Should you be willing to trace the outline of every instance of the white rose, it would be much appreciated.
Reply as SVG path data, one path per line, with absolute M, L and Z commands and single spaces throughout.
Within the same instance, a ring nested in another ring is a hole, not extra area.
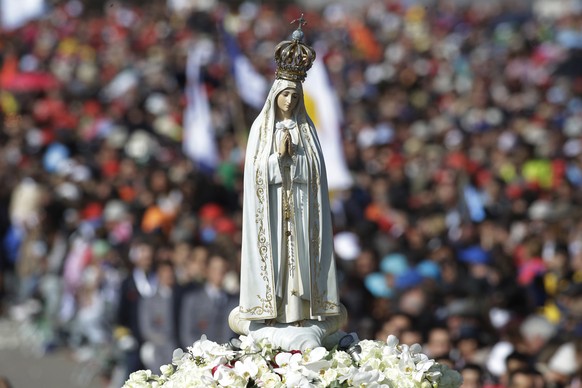
M 324 385 L 329 385 L 338 380 L 338 370 L 331 368 L 330 368 L 326 370 L 325 371 L 321 377 L 322 381 L 326 384 Z
M 277 388 L 282 387 L 284 386 L 279 375 L 275 373 L 271 372 L 266 372 L 265 374 L 264 372 L 256 382 L 259 387 L 264 388 Z
M 332 363 L 333 367 L 348 367 L 352 366 L 353 362 L 353 360 L 349 354 L 343 351 L 337 351 L 332 354 Z

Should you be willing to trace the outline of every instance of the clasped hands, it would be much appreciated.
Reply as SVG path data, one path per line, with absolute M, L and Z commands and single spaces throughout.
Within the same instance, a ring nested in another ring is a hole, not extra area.
M 283 136 L 279 145 L 279 156 L 284 156 L 286 155 L 293 156 L 293 144 L 292 142 L 290 133 L 288 128 L 285 128 L 284 131 Z

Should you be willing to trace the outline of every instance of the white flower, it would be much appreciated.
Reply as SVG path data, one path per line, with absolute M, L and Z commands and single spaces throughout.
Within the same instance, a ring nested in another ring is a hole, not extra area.
M 349 367 L 351 366 L 353 361 L 349 354 L 344 351 L 339 351 L 339 350 L 332 353 L 331 362 L 332 360 L 332 367 L 336 368 Z
M 275 356 L 275 363 L 279 366 L 273 369 L 274 372 L 281 375 L 285 377 L 288 375 L 298 371 L 300 368 L 299 362 L 301 358 L 301 354 L 294 354 L 286 352 L 281 352 Z
M 214 373 L 214 379 L 223 387 L 239 387 L 243 388 L 247 385 L 247 381 L 243 377 L 239 375 L 231 368 L 223 365 L 219 365 L 216 369 Z
M 371 358 L 366 361 L 366 362 L 361 364 L 360 367 L 364 368 L 368 368 L 368 367 L 376 370 L 383 371 L 389 368 L 387 364 L 384 359 L 378 358 Z
M 151 386 L 151 384 L 147 382 L 136 382 L 128 381 L 124 384 L 123 388 L 150 388 Z
M 337 369 L 331 368 L 327 368 L 329 369 L 326 369 L 321 377 L 322 382 L 327 386 L 338 380 L 339 376 L 339 373 Z
M 312 350 L 308 350 L 303 353 L 295 353 L 283 352 L 276 355 L 275 362 L 279 367 L 274 369 L 275 372 L 283 376 L 283 380 L 288 387 L 311 387 L 319 381 L 325 372 L 331 365 L 330 361 L 323 359 L 327 354 L 326 348 L 315 348 Z
M 278 353 L 275 357 L 275 362 L 278 366 L 279 367 L 274 370 L 278 373 L 283 373 L 286 368 L 290 365 L 291 358 L 294 354 L 287 352 L 280 352 L 282 353 Z
M 320 377 L 331 365 L 331 361 L 323 359 L 328 355 L 328 351 L 323 347 L 318 347 L 307 351 L 303 354 L 301 362 L 304 369 L 303 374 L 312 379 L 316 379 Z
M 391 348 L 395 348 L 399 343 L 399 339 L 395 336 L 391 334 L 387 337 L 387 346 Z
M 378 381 L 380 376 L 380 372 L 376 370 L 369 368 L 362 368 L 357 371 L 352 377 L 350 381 L 349 379 L 350 386 L 357 387 L 369 387 L 373 383 Z
M 201 339 L 195 342 L 192 347 L 187 348 L 194 358 L 194 360 L 200 362 L 202 359 L 207 364 L 212 367 L 223 364 L 225 364 L 235 356 L 236 352 L 228 348 L 227 345 L 220 345 L 212 341 L 206 339 L 206 335 L 202 335 Z
M 161 374 L 165 376 L 169 376 L 174 373 L 174 368 L 172 364 L 167 364 L 169 365 L 162 365 L 160 368 Z
M 307 350 L 303 352 L 280 352 L 273 350 L 273 345 L 266 339 L 256 341 L 250 336 L 241 336 L 241 351 L 234 351 L 225 345 L 220 345 L 203 337 L 188 348 L 187 354 L 178 348 L 173 354 L 173 365 L 165 365 L 160 368 L 162 374 L 158 376 L 147 370 L 139 371 L 131 375 L 123 388 L 152 388 L 156 387 L 177 388 L 202 387 L 206 388 L 233 387 L 245 387 L 251 382 L 257 387 L 266 388 L 301 387 L 317 388 L 340 384 L 351 387 L 381 388 L 386 387 L 411 388 L 458 388 L 462 381 L 459 373 L 435 362 L 422 353 L 420 345 L 400 345 L 397 337 L 389 336 L 386 342 L 365 340 L 358 343 L 360 349 L 359 356 L 356 361 L 345 351 L 335 350 L 329 351 L 322 347 Z
M 306 376 L 302 374 L 300 370 L 290 370 L 284 377 L 285 386 L 287 387 L 308 388 L 312 388 L 311 380 Z
M 242 335 L 238 338 L 242 341 L 241 342 L 240 348 L 246 352 L 247 353 L 252 353 L 259 352 L 261 349 L 258 343 L 257 344 L 251 334 L 250 334 L 246 336 Z
M 252 355 L 254 356 L 246 356 L 253 360 L 257 366 L 258 367 L 258 371 L 257 376 L 260 377 L 263 375 L 271 372 L 271 368 L 270 359 L 268 360 L 262 357 L 257 355 Z
M 325 372 L 328 368 L 329 370 L 330 362 L 325 360 L 319 360 L 319 361 L 308 363 L 310 364 L 303 365 L 302 370 L 301 368 L 301 373 L 311 381 L 320 380 Z
M 364 362 L 369 359 L 374 358 L 382 358 L 382 355 L 384 347 L 381 342 L 376 341 L 368 340 L 364 340 L 359 342 L 361 348 L 361 352 L 360 356 L 363 363 Z
M 263 373 L 256 381 L 257 385 L 262 388 L 277 388 L 282 387 L 284 386 L 281 380 L 281 378 L 278 374 L 268 371 L 270 372 Z
M 416 343 L 415 343 L 411 345 L 409 349 L 410 353 L 415 354 L 420 353 L 422 350 L 422 346 L 420 344 Z
M 401 350 L 402 348 L 402 352 L 400 356 L 399 367 L 400 371 L 406 374 L 410 374 L 412 375 L 416 370 L 416 366 L 412 357 L 408 350 L 408 346 L 406 345 L 402 345 Z
M 247 381 L 250 379 L 255 379 L 259 371 L 259 368 L 256 363 L 251 357 L 247 357 L 242 361 L 236 361 L 234 368 L 237 374 Z
M 145 382 L 149 380 L 151 378 L 152 374 L 151 370 L 147 369 L 149 370 L 142 370 L 134 372 L 129 376 L 129 380 L 133 382 Z
M 151 388 L 158 378 L 158 376 L 152 374 L 151 370 L 140 370 L 130 374 L 129 379 L 125 383 L 123 387 L 126 388 Z
M 259 341 L 259 346 L 261 349 L 261 354 L 265 357 L 272 357 L 273 351 L 273 345 L 267 339 L 263 339 Z
M 328 352 L 324 347 L 317 347 L 315 348 L 310 350 L 306 350 L 303 354 L 303 361 L 307 363 L 308 362 L 313 362 L 318 361 L 322 359 L 326 356 L 327 356 Z
M 343 373 L 338 376 L 338 382 L 343 383 L 347 381 L 348 383 L 353 380 L 353 377 L 358 373 L 359 369 L 356 367 L 352 365 L 352 366 L 348 368 Z
M 178 348 L 173 351 L 172 360 L 172 364 L 179 366 L 180 365 L 185 361 L 185 359 L 189 358 L 190 356 L 189 354 L 184 352 L 181 348 Z
M 415 381 L 420 382 L 424 379 L 427 371 L 435 364 L 435 360 L 429 359 L 425 354 L 423 358 L 423 359 L 416 363 L 416 369 L 413 373 L 413 377 Z
M 164 387 L 174 388 L 173 387 L 179 388 L 190 387 L 217 387 L 218 385 L 214 380 L 212 376 L 211 369 L 207 366 L 200 366 L 192 358 L 186 358 L 182 364 L 176 368 L 176 371 L 170 377 Z

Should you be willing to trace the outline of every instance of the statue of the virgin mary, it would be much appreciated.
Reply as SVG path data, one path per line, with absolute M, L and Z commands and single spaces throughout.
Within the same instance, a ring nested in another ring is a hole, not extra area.
M 251 127 L 247 145 L 244 173 L 243 231 L 240 301 L 239 312 L 240 318 L 245 320 L 301 326 L 307 321 L 323 321 L 326 317 L 340 315 L 333 247 L 331 217 L 325 164 L 316 129 L 304 106 L 302 83 L 315 58 L 315 51 L 302 43 L 303 33 L 300 28 L 304 21 L 302 17 L 291 41 L 284 41 L 277 46 L 275 53 L 277 65 L 276 77 L 263 108 Z

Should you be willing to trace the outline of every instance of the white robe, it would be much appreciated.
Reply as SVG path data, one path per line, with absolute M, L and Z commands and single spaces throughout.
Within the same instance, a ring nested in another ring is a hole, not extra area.
M 243 231 L 240 302 L 241 318 L 252 320 L 275 319 L 280 322 L 290 323 L 304 319 L 316 319 L 339 314 L 339 306 L 326 172 L 323 157 L 315 128 L 305 111 L 300 84 L 284 80 L 275 80 L 264 107 L 250 131 L 245 162 L 243 215 Z M 277 150 L 282 134 L 274 122 L 276 97 L 280 92 L 289 87 L 297 87 L 300 97 L 295 112 L 295 125 L 289 125 L 295 156 L 286 160 L 278 156 Z M 282 173 L 284 165 L 288 166 L 289 181 L 292 209 L 290 220 L 284 221 L 282 205 L 284 177 Z

